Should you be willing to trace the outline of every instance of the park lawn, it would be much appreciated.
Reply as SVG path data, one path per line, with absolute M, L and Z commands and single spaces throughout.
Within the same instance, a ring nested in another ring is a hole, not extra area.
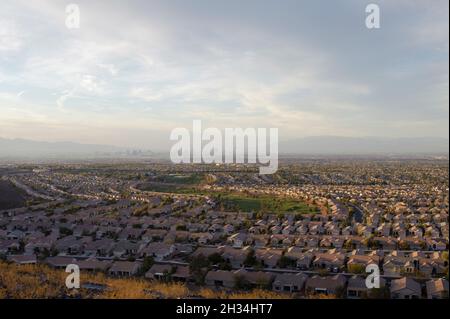
M 158 182 L 170 184 L 191 185 L 196 185 L 202 183 L 204 180 L 204 176 L 199 174 L 171 174 L 169 175 L 163 176 L 158 179 Z
M 172 184 L 156 183 L 152 183 L 150 184 L 142 185 L 139 187 L 141 190 L 164 193 L 189 194 L 194 194 L 196 193 L 196 189 L 183 184 Z
M 318 213 L 317 209 L 301 201 L 288 198 L 282 198 L 268 195 L 260 196 L 254 196 L 238 193 L 203 191 L 196 189 L 194 185 L 186 184 L 177 184 L 151 183 L 140 187 L 143 190 L 165 193 L 170 193 L 191 195 L 200 195 L 213 197 L 223 204 L 224 208 L 229 211 L 254 212 L 281 213 L 305 214 Z
M 270 213 L 285 213 L 308 214 L 317 212 L 316 209 L 303 202 L 297 200 L 284 198 L 279 198 L 271 196 L 265 196 L 251 197 L 246 195 L 234 194 L 223 194 L 220 199 L 224 204 L 227 209 L 234 209 L 245 212 L 257 212 L 262 211 Z

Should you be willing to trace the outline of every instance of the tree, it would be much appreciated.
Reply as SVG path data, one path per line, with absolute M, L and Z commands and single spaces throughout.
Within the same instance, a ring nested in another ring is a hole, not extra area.
M 143 261 L 142 265 L 139 271 L 139 274 L 142 275 L 143 275 L 153 266 L 154 262 L 154 261 L 153 257 L 149 256 L 146 256 Z
M 405 241 L 401 241 L 399 244 L 399 249 L 402 250 L 410 250 L 410 245 Z
M 187 229 L 186 225 L 177 225 L 176 228 L 177 231 L 186 231 Z
M 344 248 L 350 250 L 348 249 L 353 249 L 354 247 L 354 246 L 351 239 L 349 239 L 345 241 L 343 247 Z
M 209 262 L 207 258 L 202 254 L 197 255 L 199 256 L 194 256 L 191 260 L 189 264 L 189 268 L 191 273 L 192 274 L 194 279 L 197 284 L 203 284 L 206 273 L 205 268 L 206 270 L 209 266 Z
M 60 234 L 64 236 L 69 236 L 73 234 L 73 231 L 71 229 L 64 227 L 60 227 L 59 230 Z
M 375 288 L 369 289 L 363 296 L 363 298 L 370 299 L 389 299 L 390 297 L 390 291 L 388 287 L 384 286 L 385 287 Z
M 449 258 L 449 253 L 448 251 L 444 251 L 441 256 L 441 259 L 448 264 Z
M 291 268 L 296 266 L 296 261 L 294 259 L 284 256 L 282 256 L 279 260 L 277 264 L 278 264 L 278 267 L 283 268 Z
M 344 286 L 340 286 L 338 287 L 337 287 L 335 292 L 336 298 L 341 299 L 345 299 L 346 297 L 346 288 Z
M 365 267 L 363 265 L 359 264 L 349 264 L 347 267 L 347 269 L 349 273 L 360 274 L 365 273 Z
M 257 211 L 255 218 L 258 219 L 262 219 L 264 216 L 264 212 L 260 211 L 258 213 Z
M 225 262 L 224 258 L 218 253 L 217 252 L 208 256 L 208 260 L 211 264 L 216 265 Z
M 255 254 L 255 252 L 252 248 L 248 253 L 245 260 L 244 261 L 244 266 L 248 267 L 252 267 L 256 265 L 257 264 L 257 260 Z
M 251 289 L 251 287 L 250 283 L 246 280 L 244 276 L 240 275 L 238 275 L 234 277 L 234 288 L 240 290 L 247 290 Z
M 232 267 L 229 261 L 225 261 L 219 264 L 219 269 L 222 270 L 232 270 Z

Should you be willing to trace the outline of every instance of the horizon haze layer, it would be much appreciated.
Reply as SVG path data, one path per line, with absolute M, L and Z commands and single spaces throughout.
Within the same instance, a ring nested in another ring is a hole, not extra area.
M 282 140 L 279 144 L 279 154 L 306 155 L 393 155 L 449 154 L 449 139 L 441 138 L 389 138 L 361 137 L 357 138 L 330 136 L 316 136 L 292 140 Z M 169 154 L 170 145 L 163 149 L 152 148 L 150 144 L 145 148 L 138 148 L 130 146 L 123 146 L 75 143 L 70 141 L 62 142 L 50 142 L 19 139 L 5 139 L 0 137 L 0 158 L 34 159 L 51 158 L 60 158 L 67 159 L 71 157 L 75 159 L 86 156 L 93 158 L 106 157 L 110 158 L 163 157 Z

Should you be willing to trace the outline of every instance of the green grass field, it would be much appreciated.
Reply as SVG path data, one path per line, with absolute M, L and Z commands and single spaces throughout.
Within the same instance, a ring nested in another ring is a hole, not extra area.
M 164 193 L 202 195 L 209 196 L 217 199 L 224 209 L 230 211 L 253 212 L 282 213 L 307 214 L 319 212 L 316 208 L 298 200 L 266 195 L 262 196 L 256 196 L 240 193 L 205 191 L 199 189 L 196 187 L 206 181 L 204 174 L 172 174 L 161 176 L 154 180 L 137 186 L 140 190 Z
M 168 174 L 170 175 L 162 176 L 158 177 L 156 181 L 160 183 L 174 184 L 187 185 L 197 185 L 203 182 L 204 180 L 204 176 L 199 174 Z
M 148 183 L 146 184 L 142 184 L 138 186 L 138 188 L 144 191 L 158 192 L 163 193 L 187 194 L 196 194 L 196 190 L 194 186 L 188 186 L 184 184 L 178 184 L 174 183 L 169 184 L 163 183 Z
M 297 200 L 284 198 L 279 198 L 272 196 L 264 196 L 252 197 L 241 194 L 222 194 L 219 199 L 227 210 L 236 210 L 246 212 L 253 212 L 282 213 L 288 213 L 305 214 L 318 212 L 315 208 L 310 206 L 303 202 Z
M 319 212 L 316 208 L 309 205 L 301 201 L 287 198 L 281 198 L 267 195 L 261 196 L 253 196 L 239 193 L 235 193 L 204 191 L 195 188 L 195 184 L 175 183 L 149 183 L 147 184 L 143 184 L 138 187 L 142 190 L 165 193 L 188 194 L 209 196 L 217 199 L 223 206 L 223 208 L 229 211 L 254 212 L 281 213 L 307 214 Z

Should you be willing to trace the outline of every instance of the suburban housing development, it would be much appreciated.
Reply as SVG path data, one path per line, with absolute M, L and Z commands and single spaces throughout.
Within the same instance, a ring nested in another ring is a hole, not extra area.
M 449 237 L 448 214 L 448 160 L 439 158 L 405 160 L 387 158 L 374 160 L 358 159 L 286 159 L 275 175 L 259 175 L 256 168 L 249 165 L 174 165 L 163 161 L 151 163 L 131 162 L 111 163 L 11 164 L 0 166 L 0 262 L 13 265 L 40 264 L 62 272 L 70 264 L 78 265 L 81 273 L 102 273 L 111 278 L 136 278 L 148 281 L 181 283 L 194 292 L 203 287 L 216 291 L 249 291 L 253 289 L 268 290 L 287 298 L 391 298 L 395 299 L 448 298 L 448 247 Z M 366 283 L 368 265 L 376 265 L 380 270 L 379 288 L 369 288 Z

